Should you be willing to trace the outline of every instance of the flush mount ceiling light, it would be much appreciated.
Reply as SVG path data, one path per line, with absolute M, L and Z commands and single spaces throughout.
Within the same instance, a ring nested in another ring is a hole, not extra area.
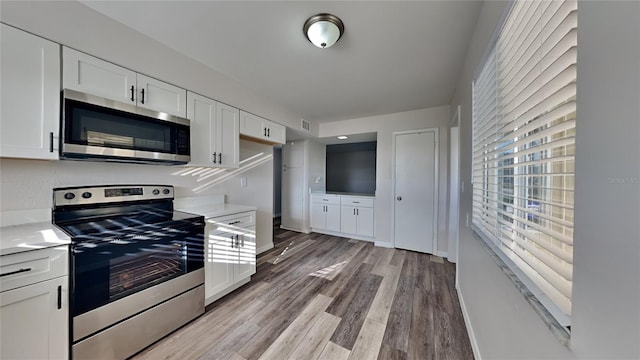
M 316 46 L 320 48 L 329 48 L 337 42 L 344 33 L 344 24 L 338 17 L 327 13 L 321 13 L 323 14 L 318 14 L 311 17 L 306 21 L 303 27 L 303 31 L 308 40 Z

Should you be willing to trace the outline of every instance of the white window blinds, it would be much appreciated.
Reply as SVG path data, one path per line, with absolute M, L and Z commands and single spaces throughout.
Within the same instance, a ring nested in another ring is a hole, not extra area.
M 536 0 L 515 2 L 492 50 L 474 82 L 473 93 L 473 223 L 480 232 L 534 283 L 543 294 L 542 304 L 549 301 L 556 307 L 551 313 L 557 313 L 558 309 L 565 315 L 570 315 L 572 283 L 574 199 L 574 140 L 576 121 L 576 85 L 577 1 L 546 1 Z

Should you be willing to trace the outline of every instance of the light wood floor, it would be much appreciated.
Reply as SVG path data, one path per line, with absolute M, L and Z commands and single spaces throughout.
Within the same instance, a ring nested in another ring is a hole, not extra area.
M 329 360 L 352 359 L 473 359 L 472 353 L 454 285 L 455 267 L 441 258 L 408 251 L 373 247 L 371 243 L 312 233 L 307 235 L 278 229 L 274 235 L 275 248 L 259 256 L 257 271 L 251 282 L 210 306 L 204 315 L 138 354 L 135 359 L 231 359 L 235 360 L 268 359 L 325 359 Z

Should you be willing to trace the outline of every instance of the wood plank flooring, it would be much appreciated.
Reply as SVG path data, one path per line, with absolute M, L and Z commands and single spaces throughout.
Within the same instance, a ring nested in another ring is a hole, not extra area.
M 371 243 L 319 234 L 302 234 L 274 228 L 274 249 L 259 255 L 257 270 L 251 282 L 209 306 L 205 314 L 136 355 L 134 359 L 227 359 L 240 360 L 269 359 L 342 360 L 397 359 L 474 359 L 454 286 L 455 266 L 435 256 L 402 250 L 377 248 Z

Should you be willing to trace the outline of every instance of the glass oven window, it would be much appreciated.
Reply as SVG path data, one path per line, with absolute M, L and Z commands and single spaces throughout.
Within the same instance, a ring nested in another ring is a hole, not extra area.
M 158 225 L 154 230 L 147 226 L 137 232 L 132 228 L 127 228 L 125 232 L 107 230 L 102 233 L 77 237 L 72 246 L 73 286 L 73 315 L 76 316 L 150 287 L 203 267 L 204 263 L 204 223 L 196 226 L 190 221 L 181 221 L 181 226 Z

